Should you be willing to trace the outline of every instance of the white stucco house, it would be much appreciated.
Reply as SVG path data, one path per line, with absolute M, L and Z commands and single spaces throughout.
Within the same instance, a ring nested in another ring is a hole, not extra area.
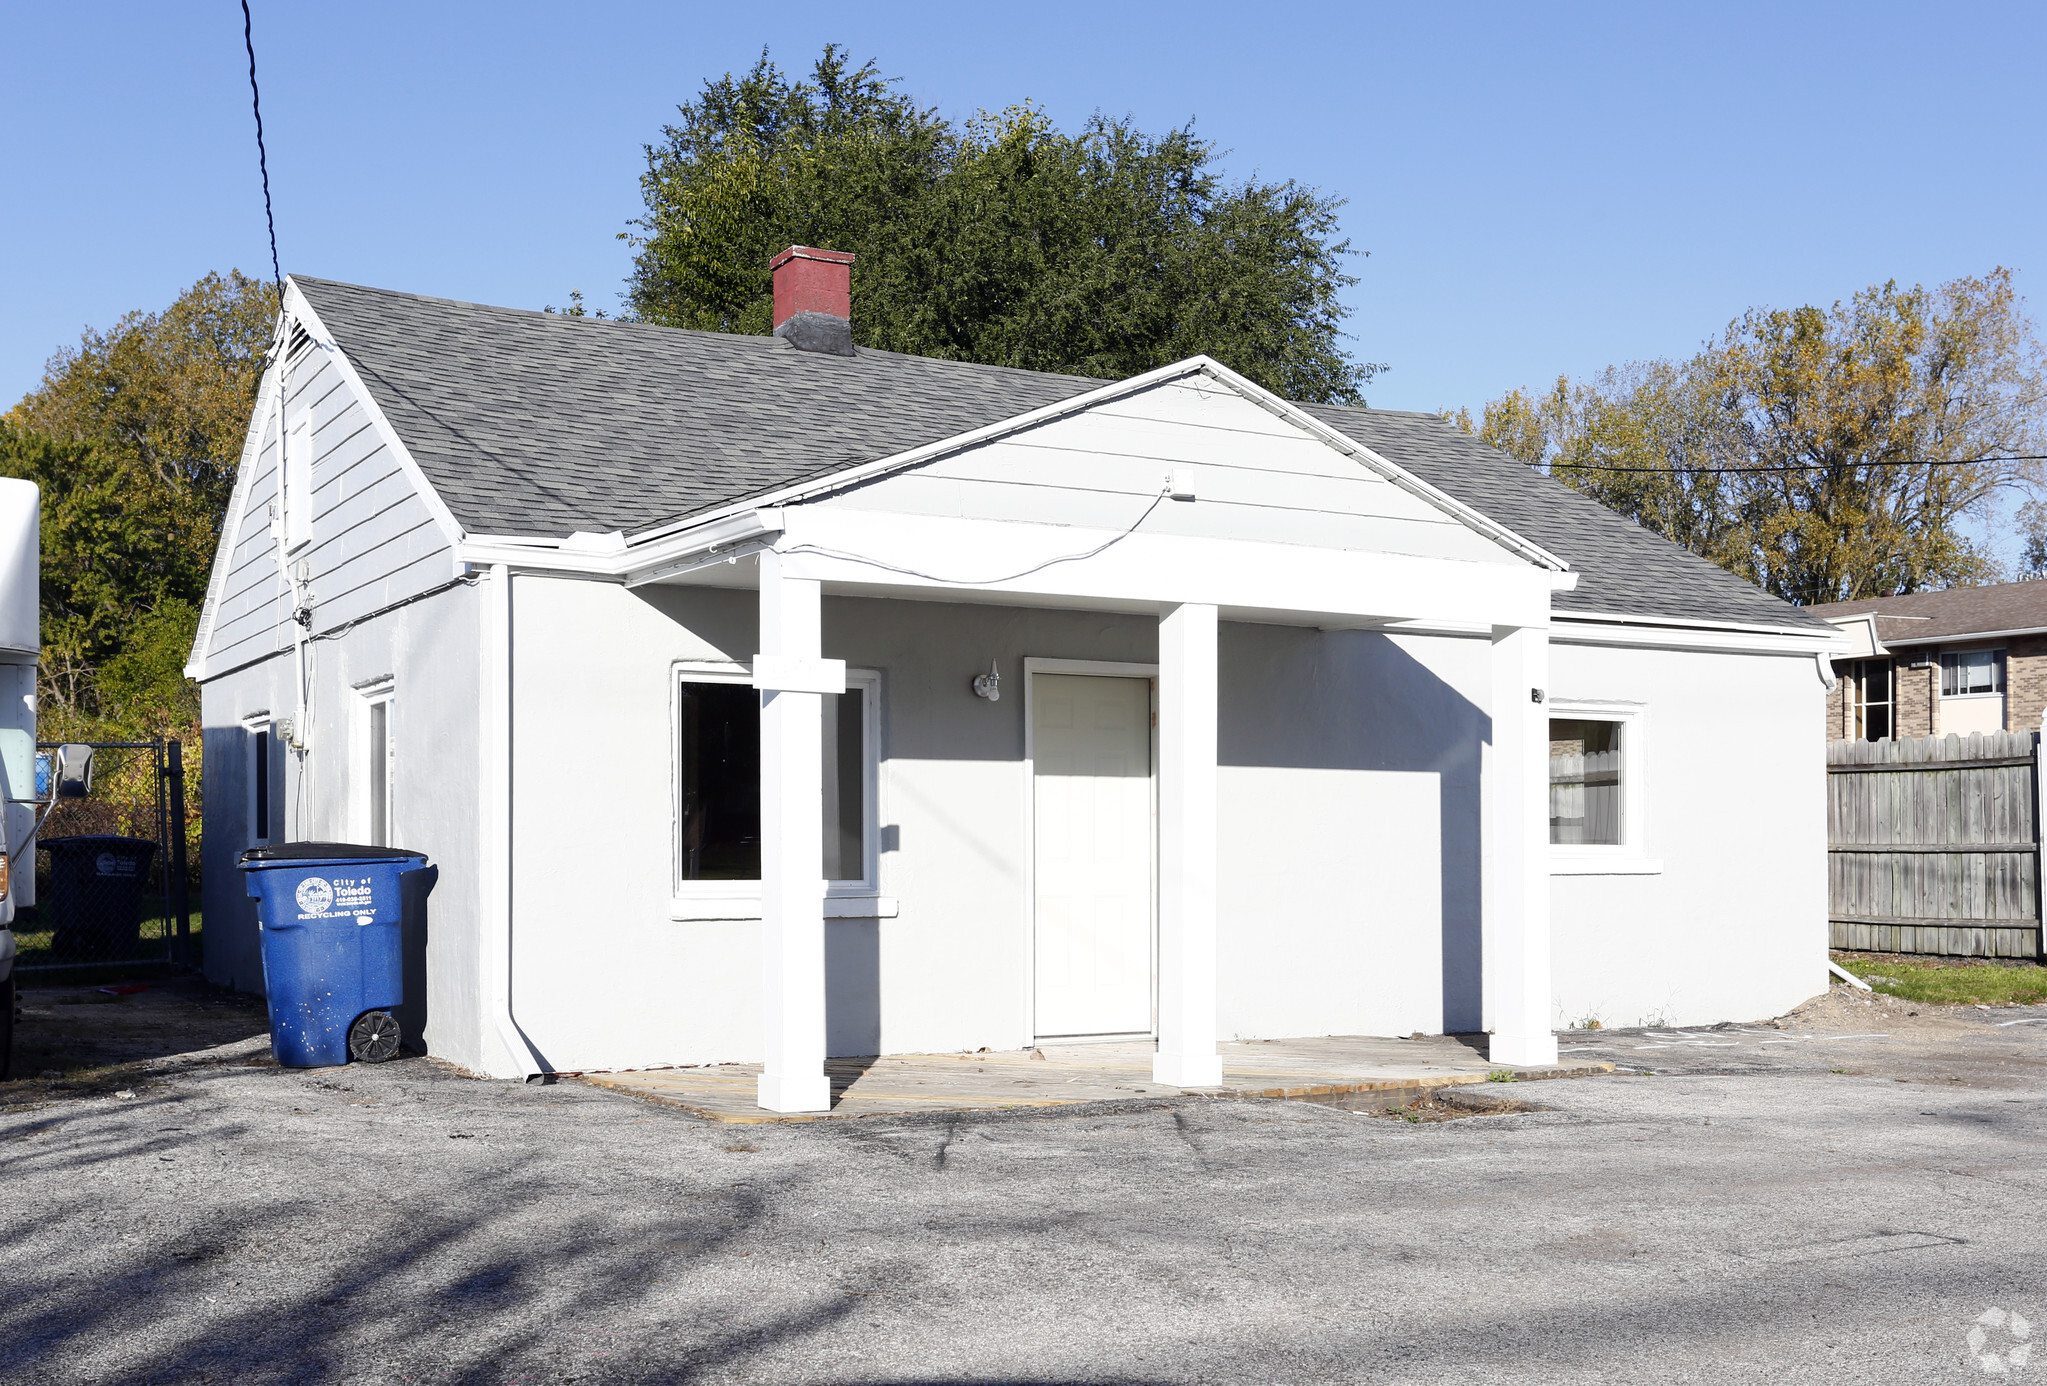
M 204 686 L 206 971 L 220 983 L 260 988 L 257 933 L 234 857 L 267 839 L 391 842 L 428 853 L 441 870 L 411 981 L 411 1023 L 429 1051 L 496 1076 L 761 1061 L 760 1102 L 777 1111 L 821 1108 L 826 1055 L 997 1049 L 1092 1038 L 1155 1037 L 1160 1082 L 1218 1082 L 1217 1038 L 1483 1031 L 1500 1062 L 1552 1061 L 1557 1026 L 1762 1018 L 1825 988 L 1824 660 L 1838 633 L 1427 415 L 1287 403 L 1203 357 L 1115 383 L 854 349 L 846 325 L 846 257 L 803 251 L 781 258 L 777 337 L 724 335 L 493 308 L 301 278 L 288 282 L 278 344 L 255 411 L 189 671 Z

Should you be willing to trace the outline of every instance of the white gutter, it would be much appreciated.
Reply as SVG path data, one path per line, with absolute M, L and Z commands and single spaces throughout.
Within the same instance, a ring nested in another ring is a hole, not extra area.
M 706 557 L 718 562 L 737 546 L 752 546 L 783 532 L 783 517 L 779 508 L 754 508 L 706 521 L 627 548 L 557 540 L 547 549 L 529 540 L 478 536 L 465 539 L 457 548 L 457 560 L 474 566 L 505 567 L 612 580 L 636 584 L 702 564 Z
M 1893 638 L 1884 643 L 1894 648 L 1898 647 L 1946 644 L 2047 634 L 2047 627 L 2032 627 L 2000 630 L 1953 632 L 1948 634 L 1907 638 Z M 1905 619 L 1897 617 L 1888 617 L 1880 613 L 1872 613 L 1880 619 Z

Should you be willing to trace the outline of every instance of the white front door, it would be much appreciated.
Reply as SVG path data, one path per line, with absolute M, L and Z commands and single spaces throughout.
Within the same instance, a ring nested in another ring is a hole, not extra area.
M 1151 1034 L 1153 1027 L 1151 686 L 1144 678 L 1034 674 L 1032 692 L 1035 787 L 1035 1033 L 1042 1038 Z

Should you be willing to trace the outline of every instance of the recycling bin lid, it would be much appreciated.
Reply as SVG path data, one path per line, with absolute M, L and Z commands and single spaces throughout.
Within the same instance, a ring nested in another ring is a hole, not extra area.
M 423 852 L 393 847 L 327 842 L 290 842 L 246 849 L 238 857 L 239 865 L 278 864 L 303 861 L 383 861 L 426 858 Z

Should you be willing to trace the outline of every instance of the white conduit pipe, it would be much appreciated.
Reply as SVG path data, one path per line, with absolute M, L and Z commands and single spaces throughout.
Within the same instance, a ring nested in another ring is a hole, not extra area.
M 515 1076 L 528 1080 L 544 1072 L 512 1016 L 513 923 L 512 772 L 513 698 L 511 576 L 508 565 L 491 564 L 488 581 L 479 585 L 482 664 L 480 683 L 485 716 L 481 720 L 482 799 L 480 864 L 483 876 L 479 893 L 485 935 L 482 962 L 485 972 L 483 992 L 491 1026 L 506 1051 Z
M 1830 959 L 1828 963 L 1828 970 L 1835 976 L 1857 988 L 1866 991 L 1874 991 L 1870 984 L 1852 975 Z

